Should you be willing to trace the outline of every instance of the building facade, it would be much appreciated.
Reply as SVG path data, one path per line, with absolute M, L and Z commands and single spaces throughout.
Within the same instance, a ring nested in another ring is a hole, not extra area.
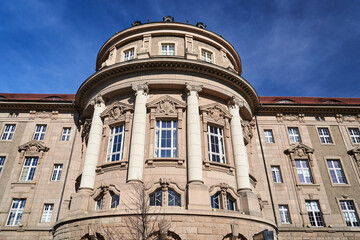
M 240 57 L 232 45 L 219 35 L 207 30 L 203 23 L 193 25 L 174 22 L 172 17 L 165 17 L 163 22 L 146 23 L 134 22 L 132 27 L 115 34 L 101 48 L 96 59 L 96 72 L 83 82 L 76 94 L 0 94 L 0 232 L 0 239 L 106 239 L 110 230 L 115 239 L 126 239 L 130 237 L 128 220 L 137 215 L 134 203 L 134 186 L 144 186 L 151 222 L 163 220 L 170 223 L 164 234 L 156 223 L 151 237 L 165 236 L 169 239 L 262 239 L 261 233 L 273 235 L 275 239 L 359 239 L 360 169 L 360 98 L 259 97 L 250 83 L 241 76 L 242 68 Z

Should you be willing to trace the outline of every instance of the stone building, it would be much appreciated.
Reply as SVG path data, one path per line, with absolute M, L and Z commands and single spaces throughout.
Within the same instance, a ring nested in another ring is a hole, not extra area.
M 193 25 L 174 22 L 172 17 L 165 17 L 163 22 L 146 23 L 134 22 L 132 27 L 115 34 L 101 48 L 96 59 L 96 72 L 83 82 L 76 94 L 0 94 L 0 239 L 105 239 L 104 228 L 115 228 L 121 239 L 126 239 L 128 228 L 125 219 L 134 214 L 130 210 L 134 183 L 144 183 L 153 219 L 158 216 L 170 223 L 166 239 L 260 239 L 263 231 L 276 239 L 360 239 L 359 217 L 360 185 L 360 98 L 278 97 L 259 97 L 250 83 L 241 76 L 242 68 L 240 57 L 232 45 L 218 34 L 208 31 L 203 23 Z M 155 228 L 153 235 L 160 234 Z

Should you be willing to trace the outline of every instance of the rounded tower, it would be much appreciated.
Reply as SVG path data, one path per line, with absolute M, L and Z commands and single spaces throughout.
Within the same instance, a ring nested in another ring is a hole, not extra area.
M 72 192 L 69 208 L 54 226 L 54 239 L 104 237 L 110 232 L 122 239 L 130 238 L 137 220 L 136 216 L 146 215 L 149 236 L 163 236 L 167 239 L 252 239 L 253 235 L 266 229 L 275 230 L 274 221 L 264 218 L 255 188 L 257 180 L 253 177 L 251 163 L 252 132 L 255 125 L 252 117 L 259 107 L 259 99 L 255 90 L 241 75 L 242 69 L 240 57 L 232 45 L 219 35 L 207 30 L 203 23 L 193 25 L 175 22 L 172 17 L 165 17 L 163 22 L 143 23 L 137 21 L 129 28 L 117 33 L 104 43 L 97 56 L 95 73 L 83 82 L 76 94 L 76 106 L 82 116 L 81 128 L 83 139 L 82 159 L 73 162 L 79 170 L 75 186 L 66 190 Z

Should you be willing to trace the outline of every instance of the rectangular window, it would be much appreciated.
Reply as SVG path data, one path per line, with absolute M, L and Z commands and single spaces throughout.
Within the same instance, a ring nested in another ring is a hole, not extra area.
M 3 167 L 5 163 L 5 157 L 1 156 L 0 159 L 0 174 L 2 171 Z
M 2 136 L 2 140 L 6 140 L 8 141 L 12 139 L 14 131 L 15 131 L 15 124 L 5 124 L 4 130 Z
M 330 135 L 330 133 L 328 129 L 329 128 L 318 128 L 318 132 L 320 139 L 321 143 L 325 144 L 329 144 L 333 143 L 332 139 Z
M 111 133 L 109 139 L 107 162 L 112 162 L 122 160 L 123 156 L 124 140 L 125 130 L 125 126 L 123 125 L 119 125 L 121 126 L 112 127 L 111 129 Z
M 279 210 L 281 222 L 283 224 L 291 224 L 290 216 L 289 212 L 288 205 L 279 205 Z
M 42 216 L 41 221 L 42 222 L 50 222 L 51 220 L 51 218 L 53 210 L 54 204 L 45 204 L 44 207 Z
M 20 181 L 32 181 L 34 177 L 35 172 L 38 161 L 38 158 L 36 157 L 27 157 L 25 160 L 22 171 L 20 178 Z
M 265 140 L 266 143 L 274 143 L 274 140 L 272 130 L 264 130 Z
M 360 133 L 358 128 L 349 128 L 349 131 L 352 142 L 356 144 L 360 143 Z
M 208 125 L 207 135 L 208 137 L 208 142 L 209 160 L 212 161 L 221 163 L 225 163 L 225 151 L 223 137 L 223 132 L 222 128 L 210 125 Z
M 204 50 L 202 50 L 201 53 L 201 60 L 211 63 L 213 63 L 213 57 L 211 52 Z
M 47 126 L 45 125 L 36 125 L 36 128 L 34 136 L 34 140 L 43 140 L 44 138 Z
M 117 207 L 119 204 L 120 196 L 114 193 L 115 192 L 110 192 L 111 197 L 110 200 L 110 204 L 111 208 L 117 208 Z
M 71 128 L 63 128 L 62 137 L 61 136 L 61 141 L 69 141 L 70 137 Z
M 162 44 L 161 47 L 161 55 L 174 56 L 175 54 L 175 45 L 173 44 Z
M 344 174 L 342 168 L 341 164 L 339 160 L 327 160 L 327 164 L 329 169 L 332 180 L 334 184 L 346 184 L 346 179 Z
M 312 178 L 311 173 L 308 162 L 307 160 L 295 160 L 295 163 L 299 179 L 300 183 L 304 183 L 308 184 L 313 183 L 313 179 Z
M 128 61 L 134 59 L 134 49 L 129 49 L 131 50 L 124 51 L 124 61 Z
M 62 170 L 63 165 L 61 164 L 55 164 L 54 167 L 52 176 L 51 181 L 59 181 L 61 176 Z
M 178 153 L 177 152 L 177 121 L 167 121 L 157 120 L 156 123 L 155 145 L 155 152 L 154 156 L 159 158 L 161 157 L 176 158 Z
M 271 166 L 273 181 L 275 183 L 282 183 L 282 179 L 281 175 L 280 168 L 279 166 Z
M 101 195 L 101 198 L 100 198 L 96 201 L 95 210 L 102 210 L 103 206 L 103 198 Z
M 342 200 L 344 201 L 340 201 L 340 204 L 344 218 L 346 222 L 347 226 L 354 227 L 359 227 L 359 219 L 354 205 L 353 201 L 349 200 Z
M 13 199 L 11 207 L 7 221 L 6 225 L 9 226 L 18 226 L 20 221 L 21 221 L 22 215 L 26 201 L 26 199 Z
M 296 128 L 288 128 L 288 131 L 291 144 L 292 143 L 300 143 L 301 141 L 301 140 L 298 128 L 294 127 Z
M 318 201 L 306 201 L 306 206 L 308 213 L 311 226 L 318 227 L 324 227 L 324 223 L 323 218 L 319 205 Z

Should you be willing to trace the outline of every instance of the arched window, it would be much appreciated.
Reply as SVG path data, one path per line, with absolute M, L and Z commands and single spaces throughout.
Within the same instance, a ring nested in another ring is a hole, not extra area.
M 159 189 L 154 192 L 155 193 L 150 194 L 150 206 L 162 206 L 162 191 L 163 190 Z
M 119 195 L 114 193 L 115 192 L 110 191 L 110 207 L 113 208 L 117 208 L 118 204 L 119 206 L 120 197 Z
M 181 198 L 179 194 L 178 194 L 173 190 L 169 189 L 168 192 L 168 206 L 179 206 L 180 208 L 181 204 Z
M 218 192 L 216 193 L 215 194 L 211 196 L 211 205 L 212 209 L 220 209 L 220 193 Z
M 99 197 L 96 201 L 95 206 L 95 210 L 102 210 L 103 208 L 103 196 L 102 195 L 100 196 Z

